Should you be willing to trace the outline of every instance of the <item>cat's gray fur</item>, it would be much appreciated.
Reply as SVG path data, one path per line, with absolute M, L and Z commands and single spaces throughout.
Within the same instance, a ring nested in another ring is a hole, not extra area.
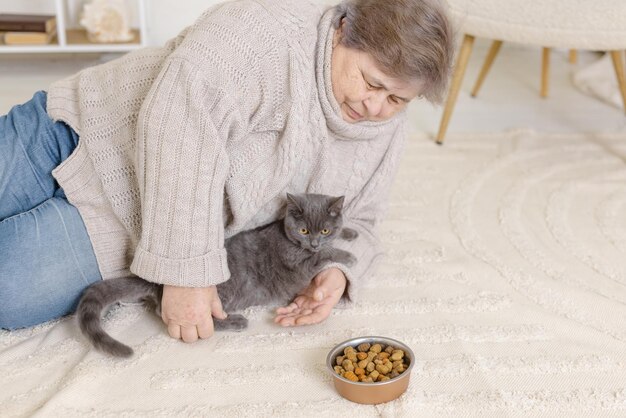
M 231 276 L 229 280 L 216 286 L 228 318 L 222 320 L 214 318 L 215 330 L 240 330 L 247 327 L 247 319 L 241 315 L 229 313 L 251 306 L 287 302 L 308 285 L 313 276 L 327 263 L 336 262 L 351 266 L 356 260 L 351 253 L 332 247 L 332 243 L 337 237 L 350 241 L 357 237 L 356 231 L 342 227 L 342 213 L 344 198 L 313 194 L 288 195 L 285 218 L 252 230 L 242 232 L 226 240 L 227 259 Z M 118 357 L 130 357 L 133 353 L 132 349 L 109 336 L 101 327 L 101 315 L 106 308 L 117 302 L 142 302 L 160 314 L 162 286 L 134 277 L 98 281 L 85 290 L 77 308 L 77 316 L 81 331 L 97 349 Z M 325 229 L 332 231 L 325 236 L 321 232 Z M 301 233 L 302 228 L 308 230 L 308 234 Z

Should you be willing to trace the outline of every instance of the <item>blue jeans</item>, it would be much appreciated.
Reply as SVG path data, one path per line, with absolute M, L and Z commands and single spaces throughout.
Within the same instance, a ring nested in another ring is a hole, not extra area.
M 62 190 L 50 173 L 73 152 L 78 143 L 78 135 L 66 124 L 52 121 L 46 111 L 46 92 L 37 92 L 28 103 L 13 107 L 8 114 L 0 117 L 0 328 L 11 329 L 31 326 L 74 312 L 83 289 L 101 279 L 94 252 L 82 219 L 76 208 L 68 202 Z

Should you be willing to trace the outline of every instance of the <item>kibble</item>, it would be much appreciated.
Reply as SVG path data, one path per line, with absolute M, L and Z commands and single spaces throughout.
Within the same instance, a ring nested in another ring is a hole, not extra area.
M 390 369 L 384 365 L 378 365 L 377 364 L 376 369 L 380 374 L 385 375 L 389 373 L 390 371 Z
M 371 346 L 370 351 L 371 351 L 378 354 L 379 353 L 382 351 L 382 346 L 379 344 L 375 344 Z
M 343 354 L 336 357 L 335 362 L 334 371 L 339 375 L 351 381 L 364 383 L 383 382 L 400 376 L 408 367 L 406 356 L 404 351 L 396 348 L 391 345 L 362 343 L 356 347 L 349 346 L 344 349 Z
M 359 379 L 356 374 L 351 371 L 348 371 L 344 373 L 343 377 L 351 381 L 355 382 L 359 381 Z
M 359 345 L 358 346 L 357 348 L 359 352 L 368 352 L 370 349 L 371 345 L 368 343 L 363 343 Z

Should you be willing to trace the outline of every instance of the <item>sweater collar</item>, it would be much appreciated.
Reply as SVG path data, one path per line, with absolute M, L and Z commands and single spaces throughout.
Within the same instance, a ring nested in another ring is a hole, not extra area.
M 326 124 L 330 131 L 340 139 L 353 140 L 369 140 L 394 131 L 405 117 L 405 110 L 399 113 L 389 120 L 380 122 L 365 121 L 354 123 L 346 122 L 342 117 L 340 107 L 335 98 L 332 90 L 331 73 L 331 61 L 333 49 L 333 39 L 335 31 L 333 24 L 333 18 L 336 12 L 336 8 L 331 8 L 324 13 L 318 28 L 318 41 L 316 63 L 316 76 L 320 103 L 326 120 Z

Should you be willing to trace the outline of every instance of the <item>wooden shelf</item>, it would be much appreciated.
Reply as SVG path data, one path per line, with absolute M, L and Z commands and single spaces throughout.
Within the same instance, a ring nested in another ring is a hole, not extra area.
M 60 46 L 56 36 L 50 44 L 42 45 L 8 45 L 0 44 L 0 53 L 47 53 L 70 52 L 91 52 L 95 53 L 102 52 L 127 52 L 142 47 L 140 30 L 134 29 L 132 31 L 135 36 L 135 40 L 124 43 L 106 43 L 106 44 L 90 42 L 87 37 L 86 31 L 79 29 L 71 29 L 66 31 L 66 46 Z
M 68 46 L 76 45 L 103 46 L 103 45 L 110 46 L 141 46 L 141 35 L 139 29 L 133 29 L 130 31 L 134 34 L 134 39 L 128 42 L 108 43 L 107 44 L 97 43 L 89 41 L 86 30 L 78 29 L 67 29 L 66 32 L 66 41 Z
M 145 10 L 145 0 L 137 0 L 139 7 L 139 17 L 140 27 L 131 31 L 135 36 L 134 40 L 124 43 L 98 43 L 90 42 L 87 37 L 86 31 L 82 29 L 66 29 L 65 16 L 66 0 L 55 0 L 56 10 L 58 35 L 54 38 L 52 43 L 44 45 L 7 45 L 0 43 L 0 54 L 37 53 L 123 53 L 138 49 L 147 45 Z

